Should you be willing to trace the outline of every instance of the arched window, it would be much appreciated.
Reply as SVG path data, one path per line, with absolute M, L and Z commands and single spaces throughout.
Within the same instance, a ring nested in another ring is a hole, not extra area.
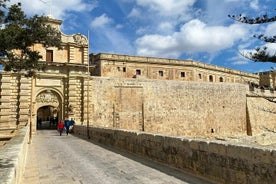
M 213 76 L 211 75 L 209 75 L 209 82 L 213 82 Z
M 199 73 L 198 75 L 199 79 L 202 79 L 202 74 Z
M 223 82 L 223 77 L 220 77 L 219 80 L 219 82 Z

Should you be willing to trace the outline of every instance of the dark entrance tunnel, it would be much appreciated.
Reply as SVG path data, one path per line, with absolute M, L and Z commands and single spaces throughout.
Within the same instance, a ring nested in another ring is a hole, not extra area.
M 49 106 L 44 106 L 40 107 L 37 111 L 37 117 L 36 122 L 37 126 L 37 130 L 42 130 L 57 129 L 57 125 L 59 120 L 58 119 L 58 111 L 54 108 L 56 107 L 51 106 L 47 105 Z

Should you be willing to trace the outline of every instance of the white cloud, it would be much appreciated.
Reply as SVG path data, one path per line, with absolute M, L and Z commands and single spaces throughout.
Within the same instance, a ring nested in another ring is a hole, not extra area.
M 161 22 L 158 26 L 158 32 L 164 32 L 162 33 L 170 32 L 174 30 L 174 25 L 170 22 Z
M 71 11 L 74 12 L 90 11 L 96 7 L 97 6 L 97 2 L 93 0 L 93 1 L 86 2 L 85 0 L 60 0 L 56 1 L 50 0 L 11 0 L 11 4 L 18 3 L 16 2 L 21 2 L 22 6 L 22 8 L 27 15 L 32 15 L 36 14 L 41 15 L 48 15 L 51 13 L 52 16 L 59 19 L 65 19 L 67 15 L 67 13 Z
M 134 8 L 133 7 L 131 11 L 128 16 L 128 17 L 132 17 L 139 18 L 141 15 L 141 13 L 139 9 L 135 7 Z
M 146 35 L 136 40 L 137 46 L 137 54 L 140 55 L 156 56 L 160 56 L 164 57 L 165 56 L 172 57 L 176 57 L 180 55 L 180 53 L 177 48 L 178 44 L 176 39 L 172 36 L 152 35 Z
M 209 26 L 197 19 L 190 21 L 182 26 L 179 32 L 176 32 L 170 35 L 159 35 L 155 34 L 151 35 L 146 35 L 136 40 L 137 52 L 138 55 L 147 55 L 156 56 L 160 55 L 170 57 L 179 57 L 181 53 L 209 52 L 210 53 L 233 47 L 234 42 L 244 37 L 247 33 L 247 31 L 243 25 L 237 24 L 233 24 L 228 27 L 222 26 Z
M 91 26 L 92 28 L 96 28 L 103 27 L 111 22 L 112 22 L 112 18 L 111 20 L 106 14 L 102 14 L 101 16 L 97 17 L 91 22 Z
M 259 8 L 259 0 L 254 0 L 250 2 L 250 7 L 255 10 L 258 10 Z
M 276 53 L 276 44 L 274 43 L 266 43 L 265 45 L 268 49 L 268 53 L 271 55 L 275 55 Z
M 154 0 L 136 0 L 137 4 L 140 6 L 142 6 L 148 8 L 152 11 L 156 12 L 160 15 L 169 16 L 175 16 L 182 15 L 188 12 L 193 4 L 197 1 L 195 0 Z
M 123 29 L 124 27 L 124 25 L 122 24 L 118 24 L 114 27 L 116 27 L 116 29 Z
M 129 40 L 125 35 L 116 29 L 115 29 L 110 25 L 105 25 L 107 26 L 100 28 L 102 29 L 98 29 L 94 32 L 94 36 L 96 37 L 100 37 L 100 45 L 97 46 L 101 48 L 102 49 L 98 52 L 107 52 L 114 53 L 127 54 L 134 53 L 133 48 L 130 41 Z
M 248 64 L 250 60 L 249 60 L 245 58 L 241 55 L 236 55 L 238 56 L 233 57 L 227 60 L 229 61 L 234 65 L 244 65 Z
M 274 23 L 271 23 L 267 26 L 265 31 L 265 35 L 269 36 L 273 36 L 276 35 L 276 31 L 275 33 L 276 27 L 276 22 L 272 22 Z
M 147 33 L 147 30 L 151 29 L 148 27 L 141 27 L 137 29 L 135 33 L 138 35 L 142 35 Z
M 231 63 L 234 65 L 245 65 L 249 63 L 249 61 L 247 60 L 237 60 Z

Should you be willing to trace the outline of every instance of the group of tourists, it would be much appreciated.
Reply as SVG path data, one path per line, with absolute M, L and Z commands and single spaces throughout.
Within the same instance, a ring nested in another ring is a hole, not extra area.
M 70 131 L 70 133 L 73 132 L 73 127 L 75 123 L 73 119 L 69 120 L 67 119 L 65 120 L 63 122 L 63 120 L 59 122 L 57 126 L 58 130 L 58 131 L 60 135 L 61 136 L 65 128 L 66 134 L 67 136 L 69 133 Z

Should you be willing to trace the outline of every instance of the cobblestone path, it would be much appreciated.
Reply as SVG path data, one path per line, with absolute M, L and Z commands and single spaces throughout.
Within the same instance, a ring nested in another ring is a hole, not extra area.
M 192 184 L 207 184 L 208 182 L 199 179 L 170 168 L 130 154 L 95 144 L 71 135 L 66 136 L 66 134 L 59 136 L 57 131 L 53 130 L 40 130 L 34 135 L 28 151 L 27 164 L 25 169 L 24 176 L 21 182 L 23 184 L 106 184 L 183 184 L 187 183 Z

